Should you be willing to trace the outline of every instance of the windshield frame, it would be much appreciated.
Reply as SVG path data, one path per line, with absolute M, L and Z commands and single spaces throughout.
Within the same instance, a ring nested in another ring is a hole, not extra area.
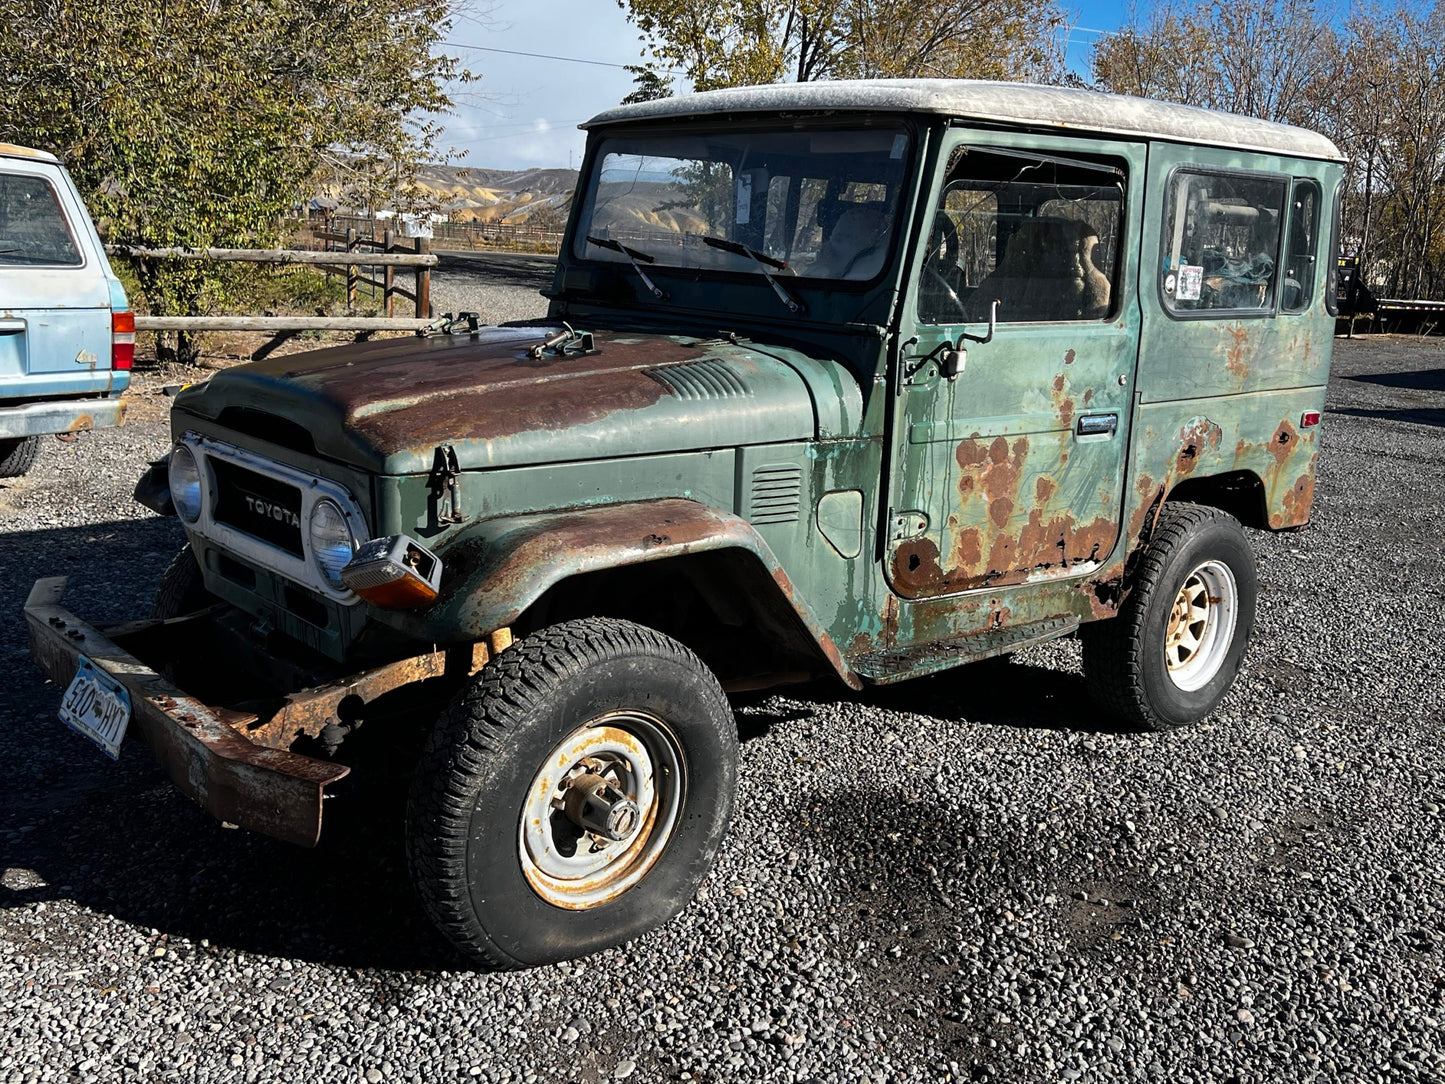
M 869 274 L 844 278 L 812 275 L 805 264 L 773 272 L 791 290 L 865 291 L 896 271 L 898 255 L 910 230 L 909 216 L 920 169 L 919 159 L 925 141 L 916 118 L 905 113 L 857 113 L 827 114 L 815 117 L 747 115 L 745 123 L 726 115 L 646 123 L 628 123 L 593 130 L 579 180 L 579 194 L 561 255 L 566 264 L 633 274 L 622 256 L 611 258 L 585 240 L 597 229 L 596 212 L 602 164 L 622 144 L 652 141 L 680 141 L 717 134 L 744 141 L 749 137 L 782 135 L 795 139 L 810 135 L 853 133 L 895 135 L 903 140 L 899 153 L 878 152 L 900 162 L 894 187 L 888 192 L 888 237 L 879 247 L 881 258 Z M 625 242 L 658 258 L 647 266 L 648 273 L 691 282 L 748 280 L 768 289 L 765 277 L 751 258 L 706 246 L 697 232 L 696 248 L 712 253 L 705 262 L 665 262 L 665 254 L 649 249 L 647 237 Z M 738 242 L 732 222 L 727 233 L 715 235 Z M 726 267 L 716 262 L 718 255 L 734 261 Z M 802 219 L 791 220 L 795 232 Z

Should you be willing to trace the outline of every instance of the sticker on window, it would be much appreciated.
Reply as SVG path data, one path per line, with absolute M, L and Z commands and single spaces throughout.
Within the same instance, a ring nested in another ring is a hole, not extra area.
M 736 198 L 736 213 L 735 220 L 738 225 L 750 225 L 750 219 L 753 185 L 753 177 L 751 173 L 742 173 L 737 177 Z
M 1199 300 L 1201 296 L 1203 275 L 1203 265 L 1193 265 L 1185 264 L 1180 267 L 1178 276 L 1176 300 Z

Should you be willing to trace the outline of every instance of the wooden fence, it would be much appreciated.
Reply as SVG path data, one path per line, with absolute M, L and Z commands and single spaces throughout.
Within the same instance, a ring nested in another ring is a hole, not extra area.
M 551 229 L 538 224 L 522 224 L 471 222 L 439 222 L 432 225 L 431 249 L 497 249 L 555 254 L 559 251 L 563 235 L 560 229 Z M 325 233 L 339 234 L 355 230 L 359 239 L 375 242 L 375 223 L 369 217 L 353 216 L 333 216 L 330 220 L 331 230 L 316 229 L 313 233 L 320 238 Z
M 325 273 L 346 275 L 348 314 L 336 316 L 136 316 L 137 331 L 209 331 L 240 330 L 287 332 L 306 330 L 336 330 L 366 332 L 388 330 L 413 330 L 426 326 L 431 320 L 430 289 L 431 269 L 439 262 L 424 237 L 397 246 L 389 233 L 379 242 L 353 236 L 340 236 L 346 247 L 338 251 L 292 250 L 141 248 L 107 245 L 108 253 L 146 260 L 173 260 L 315 266 Z M 359 286 L 364 284 L 380 292 L 386 317 L 353 316 Z M 409 290 L 396 284 L 396 268 L 412 268 L 413 288 Z M 394 308 L 398 297 L 412 303 L 414 317 L 396 317 Z M 374 277 L 379 268 L 382 278 Z

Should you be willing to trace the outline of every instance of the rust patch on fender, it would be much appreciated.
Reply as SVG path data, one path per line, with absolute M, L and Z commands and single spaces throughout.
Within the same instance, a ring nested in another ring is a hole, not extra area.
M 1071 348 L 1065 351 L 1064 360 L 1065 365 L 1072 364 L 1076 359 L 1076 352 Z
M 1299 435 L 1296 429 L 1288 420 L 1284 420 L 1272 436 L 1268 450 L 1275 459 L 1278 467 L 1283 468 L 1288 460 L 1294 452 L 1299 440 Z
M 1191 474 L 1196 468 L 1202 455 L 1219 447 L 1222 437 L 1221 427 L 1217 423 L 1205 418 L 1200 418 L 1183 428 L 1179 436 L 1181 447 L 1173 465 L 1174 472 L 1182 477 Z
M 1035 488 L 1035 495 L 1037 503 L 1046 504 L 1057 490 L 1057 483 L 1047 476 L 1041 474 L 1036 481 Z

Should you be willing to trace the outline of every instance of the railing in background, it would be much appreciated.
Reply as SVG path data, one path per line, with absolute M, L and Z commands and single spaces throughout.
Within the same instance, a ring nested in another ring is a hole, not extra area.
M 518 224 L 475 222 L 438 222 L 432 224 L 431 249 L 497 249 L 555 254 L 561 249 L 562 231 L 537 224 Z M 359 241 L 376 243 L 375 224 L 369 217 L 336 215 L 330 218 L 331 230 L 317 229 L 313 231 L 318 238 L 324 233 L 341 234 L 355 229 Z
M 137 316 L 137 331 L 195 331 L 246 330 L 281 332 L 307 330 L 352 330 L 357 331 L 414 330 L 430 323 L 430 274 L 438 260 L 424 237 L 406 243 L 410 251 L 396 245 L 388 233 L 381 243 L 359 238 L 342 236 L 347 248 L 340 252 L 293 250 L 142 248 L 107 245 L 107 253 L 145 260 L 181 260 L 317 266 L 327 274 L 344 274 L 347 279 L 347 316 Z M 362 284 L 374 285 L 382 294 L 386 317 L 362 317 L 349 314 L 355 306 L 357 289 Z M 395 284 L 396 267 L 413 267 L 414 289 L 407 290 Z M 395 297 L 400 296 L 414 304 L 415 317 L 394 317 Z M 360 273 L 362 268 L 382 270 L 382 279 Z

